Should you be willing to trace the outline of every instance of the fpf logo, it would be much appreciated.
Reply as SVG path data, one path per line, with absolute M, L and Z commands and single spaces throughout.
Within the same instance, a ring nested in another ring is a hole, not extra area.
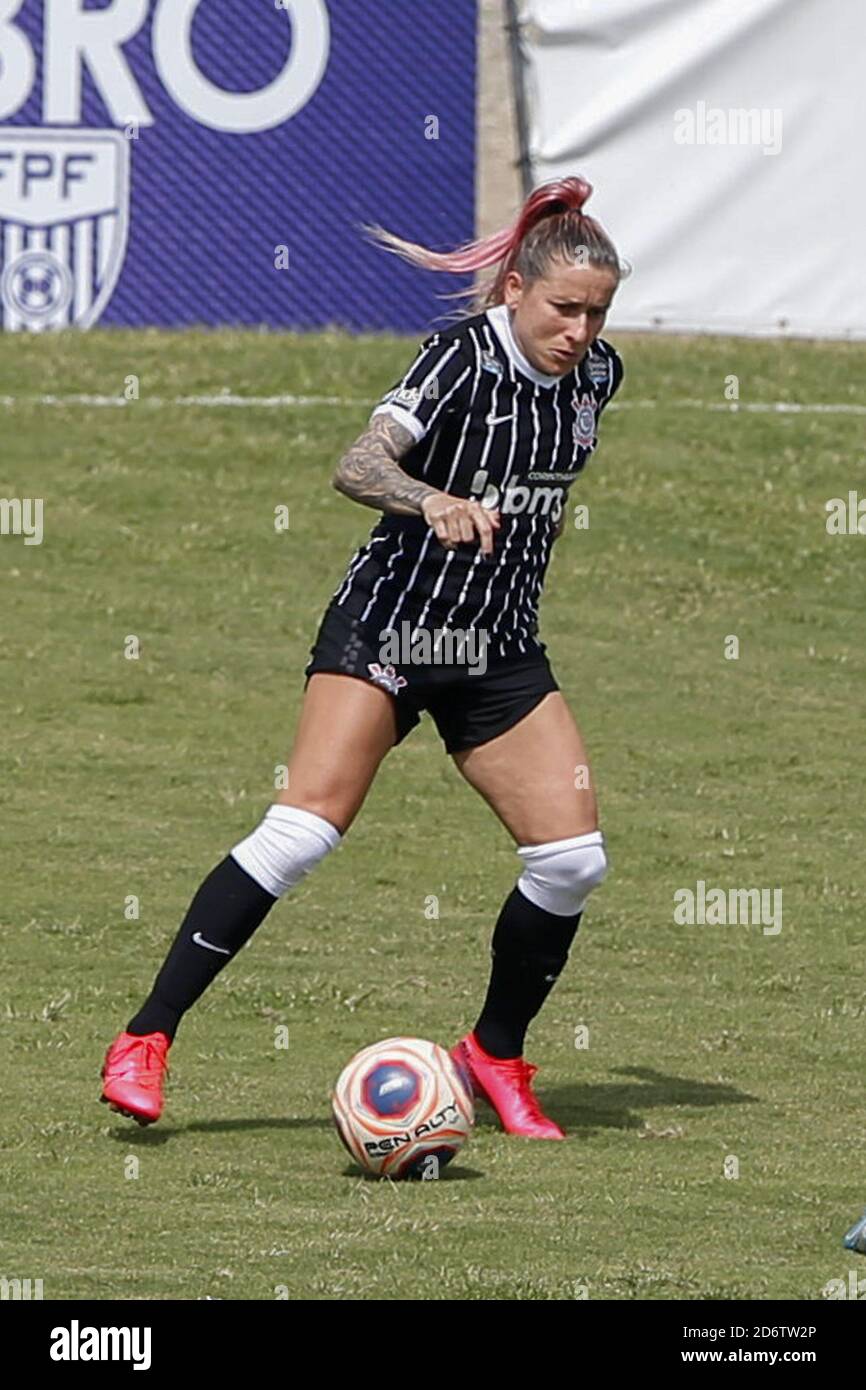
M 22 16 L 26 0 L 0 0 L 0 122 L 9 118 L 22 107 L 41 78 L 43 127 L 0 127 L 0 326 L 7 331 L 93 326 L 110 300 L 123 266 L 128 240 L 130 212 L 130 143 L 120 130 L 147 128 L 155 121 L 123 48 L 142 27 L 151 8 L 152 65 L 162 85 L 181 113 L 209 129 L 245 135 L 273 128 L 291 118 L 310 101 L 325 74 L 330 50 L 330 27 L 325 0 L 278 0 L 274 8 L 277 23 L 291 24 L 291 48 L 283 70 L 265 87 L 252 91 L 229 91 L 218 86 L 199 69 L 193 49 L 192 24 L 202 6 L 204 23 L 216 0 L 112 0 L 101 10 L 84 9 L 85 0 L 43 0 L 42 70 Z M 117 129 L 81 128 L 82 77 L 86 70 Z
M 98 320 L 116 285 L 125 256 L 129 219 L 129 144 L 119 132 L 8 127 L 0 132 L 0 218 L 3 224 L 0 245 L 0 308 L 5 331 L 55 329 L 73 324 L 85 329 Z

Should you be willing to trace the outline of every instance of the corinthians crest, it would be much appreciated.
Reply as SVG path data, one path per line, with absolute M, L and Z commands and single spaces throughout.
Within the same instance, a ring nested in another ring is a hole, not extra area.
M 573 426 L 573 434 L 574 442 L 578 447 L 588 448 L 592 446 L 594 440 L 596 428 L 596 403 L 591 393 L 583 392 L 580 396 L 576 390 L 571 401 L 576 416 Z
M 0 128 L 0 324 L 5 331 L 38 331 L 69 326 L 88 328 L 98 321 L 116 286 L 125 257 L 129 222 L 129 142 L 117 130 L 8 127 Z

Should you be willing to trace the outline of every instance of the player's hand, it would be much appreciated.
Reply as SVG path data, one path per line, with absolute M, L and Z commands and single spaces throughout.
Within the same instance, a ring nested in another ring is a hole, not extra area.
M 441 544 L 447 549 L 452 549 L 461 543 L 471 543 L 478 536 L 483 554 L 493 554 L 494 532 L 499 529 L 501 522 L 498 509 L 489 509 L 472 499 L 459 498 L 446 493 L 437 493 L 424 498 L 421 504 L 422 515 L 434 531 Z

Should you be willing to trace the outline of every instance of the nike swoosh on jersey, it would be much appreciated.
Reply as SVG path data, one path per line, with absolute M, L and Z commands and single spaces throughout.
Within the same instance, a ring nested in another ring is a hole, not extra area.
M 230 955 L 231 953 L 229 949 L 220 947 L 209 942 L 204 939 L 199 932 L 195 932 L 192 938 L 193 942 L 198 945 L 215 952 Z
M 488 415 L 486 418 L 485 423 L 492 426 L 493 425 L 515 419 L 515 415 L 513 412 L 512 414 L 495 417 Z

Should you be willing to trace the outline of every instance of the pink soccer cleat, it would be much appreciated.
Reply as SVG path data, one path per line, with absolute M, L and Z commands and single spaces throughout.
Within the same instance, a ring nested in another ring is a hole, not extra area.
M 159 1032 L 139 1036 L 124 1032 L 117 1037 L 107 1051 L 101 1073 L 104 1082 L 101 1101 L 110 1105 L 112 1110 L 135 1120 L 142 1126 L 153 1123 L 159 1119 L 163 1108 L 163 1080 L 168 1071 L 167 1052 L 171 1042 L 166 1034 Z
M 522 1057 L 507 1059 L 494 1058 L 483 1049 L 472 1032 L 451 1048 L 451 1056 L 462 1075 L 470 1080 L 475 1095 L 488 1103 L 497 1114 L 506 1132 L 530 1138 L 562 1140 L 566 1137 L 564 1131 L 553 1121 L 544 1115 L 530 1084 L 538 1070 L 537 1066 L 526 1062 Z

